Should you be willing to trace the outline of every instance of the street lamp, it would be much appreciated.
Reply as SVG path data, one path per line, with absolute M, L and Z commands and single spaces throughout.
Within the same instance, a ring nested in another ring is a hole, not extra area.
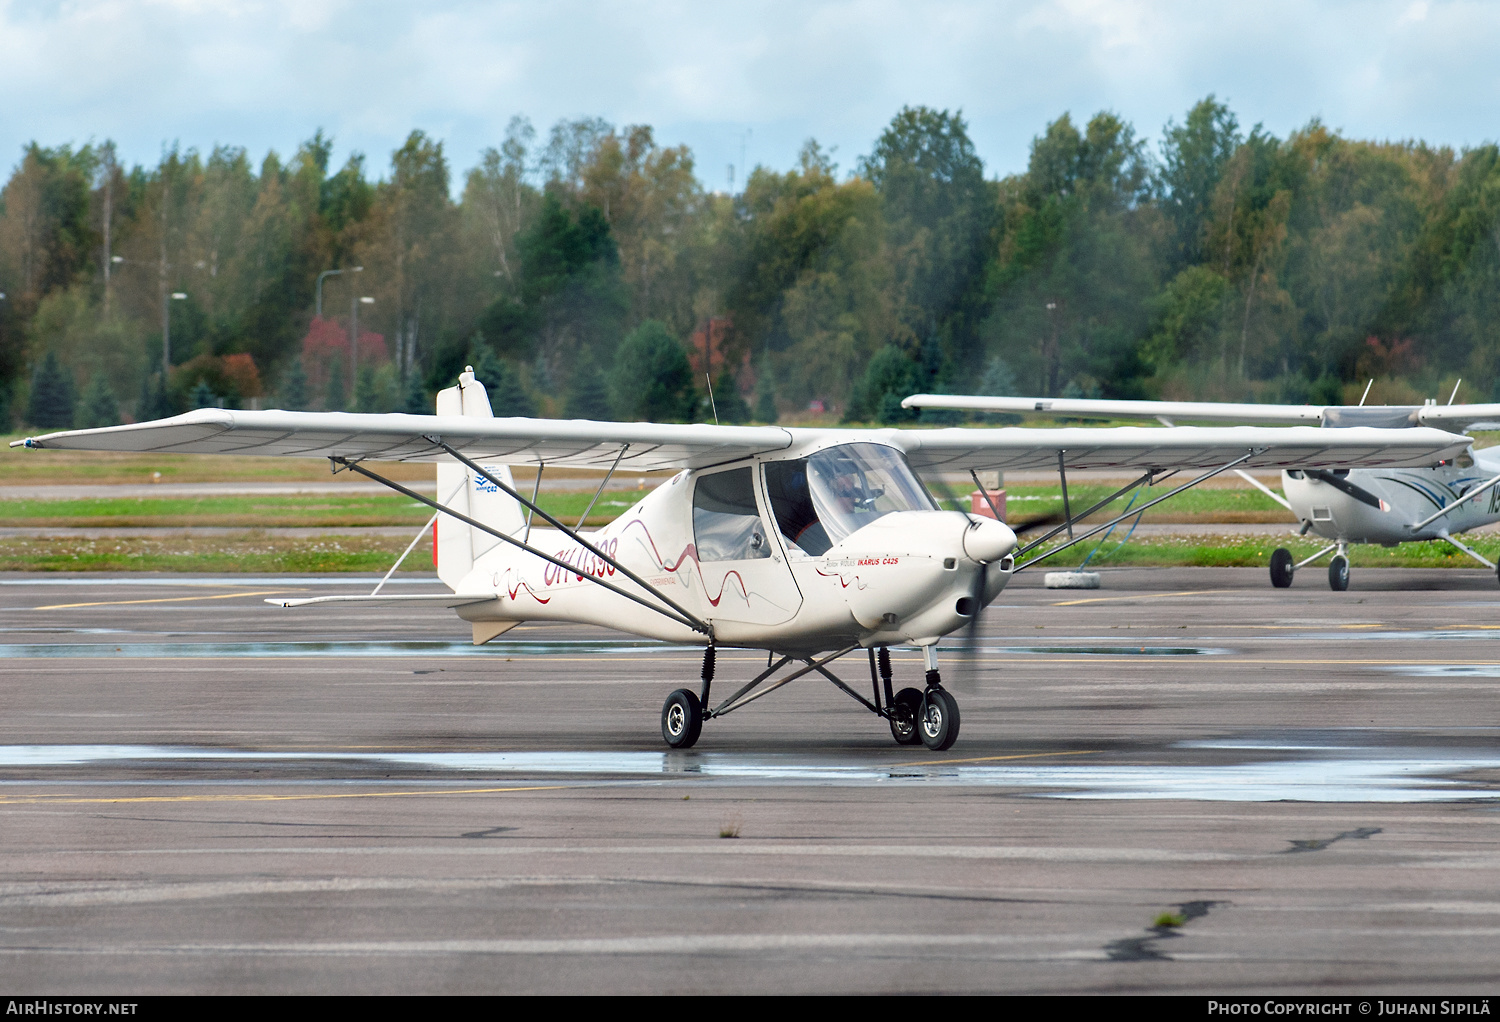
M 375 301 L 374 297 L 363 296 L 356 298 L 351 296 L 351 314 L 350 319 L 351 327 L 350 386 L 352 395 L 356 386 L 357 358 L 358 353 L 357 348 L 359 335 L 358 328 L 358 309 L 361 304 L 373 305 Z
M 316 316 L 321 319 L 322 315 L 322 288 L 324 277 L 341 274 L 347 272 L 356 273 L 364 271 L 363 265 L 348 269 L 335 269 L 322 271 L 318 276 L 316 282 Z
M 163 294 L 163 388 L 166 384 L 166 380 L 171 368 L 170 343 L 170 300 L 186 300 L 188 296 L 182 292 L 173 292 L 169 295 Z

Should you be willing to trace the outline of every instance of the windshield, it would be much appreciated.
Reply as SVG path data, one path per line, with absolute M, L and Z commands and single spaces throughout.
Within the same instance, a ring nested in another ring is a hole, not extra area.
M 860 528 L 893 511 L 933 510 L 937 507 L 898 451 L 880 444 L 857 443 L 830 448 L 806 459 L 768 463 L 765 468 L 767 486 L 777 523 L 785 538 L 803 552 L 816 557 Z

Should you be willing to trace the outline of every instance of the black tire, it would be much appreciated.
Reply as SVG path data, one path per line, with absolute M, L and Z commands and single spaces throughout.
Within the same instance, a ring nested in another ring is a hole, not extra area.
M 957 702 L 945 689 L 927 689 L 921 717 L 917 729 L 925 746 L 932 751 L 944 751 L 953 745 L 959 733 L 960 717 Z
M 920 690 L 913 688 L 905 688 L 896 693 L 891 707 L 896 715 L 889 720 L 892 736 L 899 745 L 916 745 L 923 742 L 917 725 L 922 712 L 923 696 Z
M 671 748 L 691 748 L 699 738 L 703 722 L 703 713 L 696 694 L 688 689 L 679 689 L 671 694 L 664 703 L 661 720 L 662 737 Z
M 1270 562 L 1270 579 L 1274 588 L 1289 588 L 1292 583 L 1294 572 L 1294 561 L 1290 551 L 1285 548 L 1279 548 L 1272 552 Z
M 1330 589 L 1337 592 L 1347 591 L 1349 583 L 1349 563 L 1346 557 L 1337 554 L 1330 562 L 1328 572 Z

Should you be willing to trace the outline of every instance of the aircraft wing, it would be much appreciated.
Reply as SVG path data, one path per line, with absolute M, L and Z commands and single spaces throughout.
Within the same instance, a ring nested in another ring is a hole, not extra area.
M 1253 455 L 1242 468 L 1338 468 L 1430 466 L 1464 452 L 1470 439 L 1425 426 L 1399 430 L 1368 427 L 1334 429 L 1306 426 L 1284 427 L 1173 427 L 1072 427 L 1053 429 L 1002 428 L 986 429 L 884 430 L 878 435 L 904 448 L 913 467 L 920 471 L 1056 469 L 1060 452 L 1067 469 L 1205 469 L 1217 467 L 1248 453 Z
M 440 461 L 449 457 L 428 438 L 438 437 L 475 460 L 607 468 L 625 447 L 620 467 L 631 470 L 699 468 L 796 447 L 801 449 L 874 439 L 902 448 L 915 468 L 939 470 L 1056 468 L 1060 451 L 1068 468 L 1209 468 L 1254 451 L 1245 467 L 1389 467 L 1430 465 L 1464 451 L 1469 440 L 1426 426 L 1399 430 L 1358 427 L 1334 430 L 1311 427 L 1166 427 L 861 430 L 603 422 L 568 420 L 202 409 L 172 418 L 122 426 L 56 433 L 13 442 L 12 446 L 52 449 L 428 461 Z
M 450 460 L 428 437 L 439 437 L 471 458 L 514 464 L 544 464 L 608 469 L 628 444 L 619 468 L 630 471 L 703 467 L 751 455 L 785 449 L 793 442 L 791 431 L 775 426 L 721 426 L 450 416 L 198 409 L 175 417 L 136 424 L 56 433 L 14 442 L 10 445 L 47 449 L 303 457 L 422 461 Z
M 1451 431 L 1465 431 L 1473 428 L 1476 423 L 1500 423 L 1500 404 L 1429 405 L 1417 408 L 1417 419 L 1421 424 Z
M 919 394 L 903 399 L 902 407 L 1055 415 L 1066 417 L 1160 419 L 1170 425 L 1179 420 L 1272 425 L 1319 424 L 1322 420 L 1325 406 L 1239 403 L 1085 399 Z M 1499 417 L 1500 406 L 1493 406 Z

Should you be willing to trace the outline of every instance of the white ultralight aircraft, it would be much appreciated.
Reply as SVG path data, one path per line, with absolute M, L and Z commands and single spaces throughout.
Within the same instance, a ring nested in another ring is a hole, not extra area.
M 1444 541 L 1500 575 L 1500 567 L 1455 538 L 1455 534 L 1500 521 L 1500 448 L 1476 450 L 1471 446 L 1431 465 L 1341 468 L 1307 465 L 1282 468 L 1283 498 L 1240 468 L 1236 473 L 1297 516 L 1303 536 L 1311 532 L 1331 542 L 1299 563 L 1285 547 L 1274 550 L 1270 563 L 1271 583 L 1278 588 L 1290 587 L 1296 571 L 1333 552 L 1327 572 L 1331 590 L 1345 591 L 1349 583 L 1348 545 L 1365 543 L 1391 546 L 1410 541 Z M 1500 404 L 1438 405 L 1434 400 L 1420 406 L 1333 406 L 939 395 L 921 394 L 905 398 L 903 407 L 1087 418 L 1156 419 L 1169 428 L 1180 420 L 1267 425 L 1317 424 L 1325 428 L 1374 428 L 1395 431 L 1431 427 L 1464 433 L 1478 423 L 1500 420 Z
M 452 595 L 342 596 L 267 601 L 289 607 L 347 601 L 422 601 L 454 608 L 480 644 L 527 620 L 590 623 L 667 641 L 706 645 L 700 688 L 673 691 L 661 711 L 662 735 L 673 748 L 692 747 L 705 720 L 721 717 L 802 676 L 818 673 L 888 723 L 896 742 L 946 750 L 959 734 L 959 711 L 938 670 L 937 642 L 975 621 L 1018 569 L 1016 535 L 998 520 L 941 510 L 913 471 L 1001 470 L 1052 466 L 1064 450 L 1069 467 L 1143 469 L 1148 480 L 1175 470 L 1203 470 L 1186 487 L 1236 467 L 1316 466 L 1323 470 L 1430 465 L 1462 454 L 1467 440 L 1435 429 L 1200 428 L 855 430 L 573 421 L 494 417 L 484 387 L 466 369 L 456 386 L 438 394 L 436 416 L 203 409 L 152 422 L 51 434 L 15 442 L 27 448 L 328 458 L 334 472 L 351 470 L 434 508 L 437 573 Z M 604 470 L 596 501 L 616 471 L 680 470 L 606 527 L 587 532 L 559 521 L 514 487 L 510 465 L 549 465 Z M 715 706 L 709 702 L 717 646 L 768 650 L 768 667 Z M 383 477 L 367 463 L 380 460 L 436 461 L 436 499 Z M 924 653 L 925 685 L 893 691 L 888 646 L 914 644 Z M 829 664 L 860 648 L 868 650 L 872 695 L 868 699 L 831 672 Z

